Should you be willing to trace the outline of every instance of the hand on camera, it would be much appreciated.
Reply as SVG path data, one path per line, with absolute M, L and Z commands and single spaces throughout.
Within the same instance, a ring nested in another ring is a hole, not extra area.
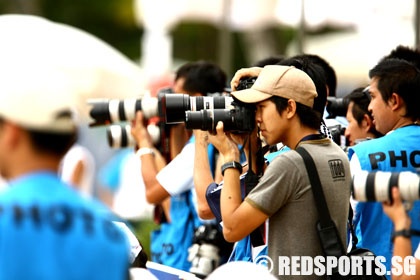
M 144 117 L 142 112 L 138 111 L 134 120 L 132 121 L 131 126 L 131 133 L 137 144 L 139 148 L 145 147 L 149 147 L 149 148 L 153 147 L 153 142 L 151 137 L 147 130 L 147 127 L 144 122 Z
M 209 135 L 209 140 L 215 147 L 223 157 L 226 162 L 231 161 L 235 161 L 239 162 L 240 154 L 239 155 L 239 150 L 237 145 L 233 140 L 231 136 L 228 132 L 225 133 L 223 129 L 223 122 L 219 121 L 217 124 L 216 129 L 216 134 L 214 135 Z
M 231 90 L 234 91 L 235 91 L 238 85 L 241 78 L 246 77 L 257 77 L 261 71 L 263 69 L 260 67 L 253 67 L 249 68 L 243 68 L 238 70 L 233 77 L 230 84 L 231 84 Z

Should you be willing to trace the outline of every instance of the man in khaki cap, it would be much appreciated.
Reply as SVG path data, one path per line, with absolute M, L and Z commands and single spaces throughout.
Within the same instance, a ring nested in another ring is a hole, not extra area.
M 292 256 L 306 256 L 313 257 L 323 255 L 316 229 L 316 224 L 319 219 L 312 192 L 309 178 L 302 157 L 294 150 L 298 147 L 304 147 L 314 159 L 331 216 L 337 227 L 344 246 L 346 245 L 346 224 L 349 206 L 350 188 L 350 171 L 347 157 L 340 147 L 318 132 L 321 119 L 320 113 L 312 109 L 314 99 L 317 95 L 314 83 L 308 75 L 302 71 L 290 66 L 270 65 L 263 68 L 253 86 L 249 89 L 231 92 L 233 96 L 243 102 L 256 104 L 256 120 L 261 134 L 269 145 L 281 142 L 291 148 L 291 150 L 278 155 L 265 170 L 256 186 L 242 202 L 239 176 L 241 169 L 239 162 L 239 150 L 228 134 L 223 132 L 223 123 L 219 122 L 217 126 L 217 135 L 211 137 L 211 141 L 219 151 L 225 162 L 221 169 L 224 174 L 224 184 L 221 195 L 221 207 L 223 223 L 223 231 L 225 239 L 231 242 L 237 241 L 248 235 L 269 218 L 268 243 L 268 267 L 274 275 L 283 279 L 319 279 L 312 269 L 309 275 L 302 275 L 299 266 L 286 265 Z M 286 263 L 279 263 L 280 255 Z M 325 275 L 320 279 L 326 279 Z

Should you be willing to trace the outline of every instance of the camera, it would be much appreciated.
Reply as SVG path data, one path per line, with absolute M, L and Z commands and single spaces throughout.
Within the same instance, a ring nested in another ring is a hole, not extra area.
M 90 126 L 106 125 L 108 124 L 133 120 L 137 111 L 142 111 L 146 119 L 149 119 L 153 117 L 158 117 L 163 120 L 165 116 L 165 97 L 173 94 L 168 94 L 173 92 L 171 88 L 163 88 L 158 92 L 157 97 L 145 96 L 141 98 L 111 99 L 92 99 L 88 100 L 88 104 L 93 106 L 92 107 L 89 113 L 94 121 Z
M 224 122 L 224 131 L 228 131 L 234 133 L 242 133 L 252 131 L 255 127 L 255 104 L 250 104 L 244 103 L 231 96 L 209 96 L 205 97 L 199 96 L 195 97 L 179 96 L 174 96 L 166 97 L 166 110 L 167 123 L 173 121 L 184 121 L 187 129 L 199 129 L 207 131 L 215 131 L 216 126 L 219 121 Z M 237 88 L 239 90 L 251 87 L 257 77 L 246 77 L 241 79 Z
M 154 97 L 144 97 L 140 99 L 136 98 L 129 98 L 121 100 L 117 99 L 103 99 L 89 100 L 88 103 L 93 106 L 89 113 L 95 122 L 89 125 L 91 126 L 104 125 L 120 122 L 126 121 L 133 120 L 137 111 L 143 111 L 145 118 L 149 119 L 154 116 L 160 116 L 164 114 L 160 109 L 159 102 L 158 98 Z
M 193 239 L 193 244 L 188 250 L 189 254 L 188 259 L 191 263 L 190 272 L 194 274 L 199 278 L 203 279 L 207 276 L 216 268 L 220 265 L 221 258 L 219 253 L 220 249 L 219 248 L 224 242 L 223 236 L 221 232 L 217 227 L 219 225 L 211 224 L 207 224 L 203 225 L 200 225 L 195 231 Z
M 185 114 L 186 111 L 196 111 L 205 110 L 222 109 L 229 108 L 233 101 L 233 97 L 222 95 L 219 93 L 215 94 L 209 94 L 209 96 L 191 96 L 187 94 L 166 94 L 164 100 L 165 98 L 165 107 L 166 123 L 177 123 L 184 122 L 186 117 Z
M 251 132 L 255 127 L 255 105 L 247 104 L 235 100 L 231 103 L 232 109 L 215 109 L 211 110 L 189 111 L 185 111 L 185 124 L 187 129 L 199 129 L 207 131 L 215 131 L 218 122 L 222 121 L 224 125 L 224 131 L 235 133 Z
M 107 137 L 108 145 L 113 148 L 133 147 L 137 144 L 131 134 L 131 125 L 127 124 L 113 124 L 108 126 L 106 132 Z M 161 129 L 158 125 L 154 124 L 150 124 L 146 127 L 152 139 L 153 145 L 158 145 L 161 140 Z
M 103 125 L 108 125 L 106 132 L 108 143 L 110 147 L 115 148 L 127 147 L 136 145 L 135 141 L 132 137 L 131 132 L 131 127 L 127 122 L 133 120 L 137 111 L 142 111 L 148 123 L 147 129 L 152 138 L 153 144 L 158 147 L 162 154 L 168 154 L 169 146 L 167 137 L 169 130 L 168 125 L 164 122 L 165 116 L 165 99 L 166 95 L 174 91 L 170 88 L 163 88 L 158 92 L 157 97 L 145 96 L 141 98 L 113 99 L 92 99 L 88 100 L 88 104 L 92 105 L 90 112 L 93 122 L 88 126 L 93 127 Z
M 334 118 L 340 116 L 341 116 L 345 117 L 347 113 L 348 103 L 348 99 L 346 98 L 337 98 L 332 96 L 328 96 L 327 99 L 326 111 L 327 111 L 329 115 L 328 118 Z
M 236 86 L 236 90 L 241 90 L 251 88 L 252 86 L 255 82 L 257 78 L 258 77 L 244 77 L 242 78 L 241 78 L 237 87 Z
M 398 187 L 403 200 L 411 202 L 420 199 L 420 178 L 419 174 L 409 171 L 395 172 L 375 171 L 377 172 L 360 171 L 355 174 L 352 179 L 351 190 L 352 188 L 352 195 L 355 200 L 365 202 L 372 201 L 383 202 L 388 201 L 392 202 L 392 197 L 391 190 L 394 185 Z

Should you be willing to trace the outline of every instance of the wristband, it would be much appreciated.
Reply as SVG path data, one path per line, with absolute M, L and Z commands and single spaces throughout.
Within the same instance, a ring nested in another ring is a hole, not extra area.
M 393 232 L 392 237 L 391 237 L 393 242 L 395 238 L 395 237 L 400 236 L 407 238 L 410 238 L 411 236 L 411 230 L 407 229 L 402 229 L 404 230 L 401 230 Z
M 221 167 L 221 172 L 223 176 L 225 171 L 225 170 L 230 168 L 234 168 L 238 170 L 241 175 L 242 173 L 242 166 L 239 162 L 233 161 L 232 162 L 228 162 L 223 164 Z
M 137 150 L 136 155 L 140 157 L 147 154 L 150 154 L 154 156 L 154 154 L 155 154 L 153 149 L 151 148 L 146 147 L 142 147 Z

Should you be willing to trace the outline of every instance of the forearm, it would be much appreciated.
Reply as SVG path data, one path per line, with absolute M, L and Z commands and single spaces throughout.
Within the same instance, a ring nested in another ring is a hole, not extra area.
M 161 203 L 164 199 L 168 198 L 170 195 L 160 184 L 156 178 L 157 172 L 158 174 L 158 169 L 156 163 L 154 154 L 146 154 L 141 156 L 141 175 L 143 179 L 145 185 L 146 191 L 146 198 L 148 202 L 153 204 L 157 204 Z
M 198 213 L 201 219 L 210 219 L 215 218 L 207 202 L 206 197 L 206 191 L 208 186 L 214 181 L 213 178 L 209 161 L 207 147 L 207 143 L 197 138 L 195 143 L 194 166 L 193 176 L 194 180 L 194 186 L 196 191 L 198 207 Z
M 224 177 L 224 184 L 221 193 L 220 203 L 221 205 L 221 211 L 223 223 L 223 232 L 226 240 L 230 242 L 234 242 L 241 239 L 236 236 L 235 232 L 238 228 L 238 221 L 235 217 L 235 211 L 238 209 L 242 202 L 242 199 L 240 187 L 240 180 L 239 178 L 240 174 L 239 170 L 234 168 L 230 168 L 225 170 Z

